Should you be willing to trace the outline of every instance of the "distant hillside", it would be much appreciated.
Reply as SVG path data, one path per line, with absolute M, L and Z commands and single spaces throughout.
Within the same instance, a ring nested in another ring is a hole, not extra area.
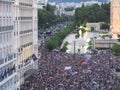
M 54 2 L 60 2 L 58 3 L 65 2 L 82 2 L 91 1 L 95 1 L 104 2 L 108 2 L 110 0 L 49 0 L 47 1 Z

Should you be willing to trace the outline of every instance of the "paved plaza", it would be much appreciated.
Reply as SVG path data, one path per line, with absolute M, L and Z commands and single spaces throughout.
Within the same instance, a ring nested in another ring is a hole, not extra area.
M 63 44 L 67 41 L 69 44 L 67 47 L 69 49 L 65 52 L 70 53 L 75 53 L 73 52 L 77 53 L 81 53 L 82 54 L 87 52 L 87 48 L 88 46 L 87 42 L 90 41 L 90 38 L 95 37 L 99 38 L 99 33 L 97 32 L 89 32 L 85 33 L 85 34 L 83 38 L 81 37 L 77 38 L 76 40 L 75 35 L 76 34 L 70 34 L 64 39 Z M 77 50 L 80 49 L 80 52 Z M 75 48 L 75 52 L 74 49 Z M 75 47 L 74 46 L 75 44 Z

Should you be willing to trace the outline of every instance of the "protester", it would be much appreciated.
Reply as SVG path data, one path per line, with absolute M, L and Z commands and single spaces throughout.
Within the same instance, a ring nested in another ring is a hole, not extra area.
M 39 48 L 39 50 L 42 54 L 41 53 L 41 57 L 39 60 L 39 71 L 35 74 L 26 79 L 20 90 L 120 90 L 119 85 L 120 85 L 120 81 L 116 79 L 116 77 L 113 72 L 113 68 L 114 70 L 117 66 L 118 67 L 120 66 L 116 65 L 116 62 L 120 61 L 120 56 L 116 56 L 108 54 L 106 50 L 100 50 L 97 54 L 93 55 L 87 54 L 75 54 L 75 61 L 73 55 L 74 54 L 69 54 L 64 52 L 58 51 L 50 51 L 48 52 L 45 48 L 45 42 L 43 46 Z M 111 60 L 111 64 L 110 62 Z M 112 69 L 111 67 L 112 65 Z
M 116 80 L 114 76 L 111 74 L 111 70 L 109 67 L 109 55 L 102 51 L 95 55 L 92 55 L 90 59 L 92 60 L 92 64 L 87 68 L 81 67 L 83 66 L 82 63 L 85 62 L 84 57 L 84 55 L 82 55 L 76 54 L 76 60 L 73 59 L 73 55 L 62 52 L 55 51 L 47 52 L 43 51 L 45 50 L 41 50 L 44 52 L 40 60 L 39 61 L 39 72 L 36 73 L 38 74 L 34 74 L 27 79 L 24 84 L 21 88 L 21 90 L 117 90 L 116 85 L 120 83 L 120 81 L 114 81 Z M 117 56 L 116 57 L 116 61 L 118 61 L 119 60 Z M 115 56 L 112 55 L 112 57 L 115 57 Z M 114 67 L 114 64 L 113 65 Z

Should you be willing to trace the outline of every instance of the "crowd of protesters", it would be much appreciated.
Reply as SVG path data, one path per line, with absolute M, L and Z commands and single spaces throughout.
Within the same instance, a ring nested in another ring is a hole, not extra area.
M 120 66 L 115 63 L 120 61 L 120 56 L 115 56 L 111 54 L 106 50 L 101 50 L 96 54 L 90 55 L 89 59 L 88 60 L 85 56 L 90 54 L 75 54 L 75 56 L 74 58 L 74 54 L 71 54 L 59 51 L 47 51 L 44 46 L 45 42 L 39 49 L 39 52 L 41 52 L 41 57 L 39 60 L 39 66 L 38 64 L 39 69 L 38 72 L 29 77 L 25 80 L 24 85 L 22 85 L 20 90 L 120 90 L 120 82 L 119 80 L 114 73 L 116 67 L 118 67 Z M 87 63 L 84 63 L 85 62 Z
M 106 52 L 108 51 L 99 51 L 98 54 L 94 55 L 91 55 L 90 59 L 91 61 L 91 63 L 85 64 L 86 65 L 82 64 L 85 60 L 85 55 L 83 54 L 76 54 L 75 57 L 71 54 L 66 53 L 58 51 L 51 51 L 49 52 L 47 51 L 43 48 L 41 48 L 42 55 L 40 59 L 39 60 L 39 71 L 35 74 L 26 79 L 24 84 L 21 88 L 21 90 L 120 90 L 120 88 L 117 88 L 118 85 L 120 85 L 120 83 L 117 79 L 113 72 L 114 72 L 114 68 L 116 67 L 115 61 L 119 61 L 120 56 L 116 56 L 110 55 Z M 110 62 L 111 60 L 111 64 Z

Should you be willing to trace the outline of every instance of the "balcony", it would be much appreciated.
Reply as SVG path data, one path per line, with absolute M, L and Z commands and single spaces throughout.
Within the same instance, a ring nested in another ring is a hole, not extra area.
M 8 54 L 7 57 L 2 58 L 1 56 L 0 61 L 0 68 L 5 66 L 10 63 L 11 63 L 18 58 L 16 56 L 15 54 Z
M 4 58 L 0 56 L 0 65 L 4 63 Z
M 32 56 L 25 60 L 24 61 L 20 66 L 21 66 L 18 70 L 18 71 L 23 73 L 29 70 L 34 69 L 32 70 L 38 69 L 38 62 L 37 57 L 33 54 Z
M 16 72 L 12 73 L 12 74 L 1 79 L 0 77 L 0 87 L 2 85 L 11 79 L 16 76 L 17 73 Z

